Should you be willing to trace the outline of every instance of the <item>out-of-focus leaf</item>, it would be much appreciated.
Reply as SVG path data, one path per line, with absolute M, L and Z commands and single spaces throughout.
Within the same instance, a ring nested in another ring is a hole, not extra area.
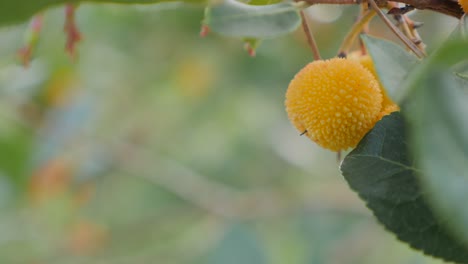
M 408 92 L 408 109 L 406 113 L 411 130 L 412 149 L 424 174 L 422 181 L 435 210 L 441 217 L 445 217 L 452 228 L 453 233 L 459 236 L 468 242 L 468 229 L 466 225 L 468 214 L 465 204 L 468 191 L 468 110 L 466 86 L 465 80 L 452 75 L 453 67 L 467 61 L 468 55 L 468 40 L 460 37 L 456 29 L 448 41 L 432 54 L 424 64 L 417 68 L 410 80 L 403 88 Z
M 5 176 L 6 176 L 20 187 L 24 187 L 25 180 L 29 177 L 28 172 L 30 168 L 29 163 L 31 159 L 33 147 L 33 136 L 31 132 L 24 129 L 16 128 L 18 129 L 13 129 L 6 134 L 0 136 L 0 173 Z
M 455 66 L 464 60 L 465 65 L 468 57 L 468 39 L 464 38 L 460 38 L 460 28 L 458 27 L 451 35 L 449 39 L 444 44 L 431 54 L 431 56 L 426 59 L 419 65 L 414 65 L 416 66 L 411 72 L 403 83 L 401 88 L 396 95 L 398 101 L 402 101 L 410 97 L 418 87 L 421 87 L 422 83 L 427 77 L 430 72 L 436 70 L 445 70 L 450 68 L 454 71 L 460 70 L 455 68 Z
M 408 154 L 405 123 L 400 113 L 396 112 L 385 117 L 365 136 L 356 149 L 351 152 L 344 160 L 341 166 L 342 173 L 352 189 L 356 191 L 367 204 L 379 221 L 390 231 L 396 234 L 398 238 L 415 248 L 423 251 L 427 254 L 447 260 L 464 263 L 468 261 L 468 248 L 446 231 L 445 220 L 436 217 L 426 201 L 417 178 L 419 170 L 414 167 L 412 157 Z
M 241 38 L 269 38 L 274 37 L 292 32 L 300 25 L 301 20 L 297 9 L 293 3 L 282 3 L 270 5 L 256 6 L 246 4 L 232 0 L 226 0 L 207 8 L 206 14 L 204 23 L 210 26 L 213 31 L 222 35 Z
M 247 228 L 241 225 L 234 225 L 226 234 L 218 246 L 214 249 L 213 254 L 208 257 L 208 261 L 205 263 L 212 264 L 236 264 L 240 263 L 245 264 L 264 264 L 268 263 L 265 253 L 262 248 L 260 242 L 254 234 Z
M 466 91 L 468 91 L 468 75 L 461 74 L 457 73 L 455 73 L 455 77 L 454 78 L 456 82 L 455 84 L 456 84 L 462 89 Z
M 346 261 L 342 261 L 339 256 L 335 256 L 333 253 L 336 246 L 336 241 L 341 241 L 351 233 L 354 228 L 368 221 L 367 216 L 357 214 L 331 211 L 326 213 L 326 211 L 319 214 L 315 212 L 310 212 L 300 215 L 300 219 L 297 223 L 298 232 L 303 236 L 304 241 L 302 246 L 305 251 L 305 259 L 294 263 L 358 263 L 356 256 L 350 256 L 343 253 L 343 257 L 346 255 Z M 288 263 L 288 261 L 284 261 L 283 263 Z
M 252 0 L 247 2 L 249 3 L 247 4 L 252 5 L 268 5 L 275 4 L 281 2 L 281 0 Z
M 414 92 L 411 97 L 414 101 L 409 113 L 412 129 L 412 140 L 415 154 L 424 174 L 423 180 L 437 209 L 440 209 L 441 215 L 447 216 L 447 221 L 455 226 L 454 231 L 459 234 L 468 242 L 468 228 L 466 224 L 468 220 L 468 210 L 465 205 L 468 197 L 468 94 L 459 87 L 460 86 L 452 76 L 439 70 L 428 72 L 428 77 Z
M 468 75 L 467 74 L 457 73 L 456 72 L 456 76 L 464 80 L 468 81 Z
M 82 2 L 108 3 L 129 4 L 153 4 L 167 2 L 181 2 L 197 4 L 205 4 L 207 0 L 88 0 L 84 1 L 80 0 L 2 0 L 0 3 L 0 26 L 24 21 L 38 12 L 50 7 L 68 3 L 78 4 Z
M 362 37 L 367 49 L 371 56 L 374 63 L 374 66 L 378 74 L 380 80 L 389 95 L 394 101 L 398 102 L 396 95 L 398 90 L 401 86 L 402 82 L 407 76 L 410 71 L 419 61 L 413 54 L 409 53 L 399 46 L 391 42 L 386 40 L 363 35 Z

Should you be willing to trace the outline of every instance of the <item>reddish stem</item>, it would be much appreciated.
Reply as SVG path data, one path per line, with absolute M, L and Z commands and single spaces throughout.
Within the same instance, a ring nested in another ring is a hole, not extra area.
M 32 18 L 29 29 L 27 31 L 27 35 L 26 42 L 25 46 L 18 50 L 18 56 L 21 62 L 24 66 L 25 67 L 29 67 L 32 55 L 34 50 L 37 45 L 40 33 L 42 29 L 43 21 L 43 16 L 42 14 L 38 14 Z
M 200 37 L 205 37 L 209 34 L 210 30 L 209 26 L 204 24 L 201 27 L 200 33 Z
M 75 58 L 76 44 L 81 41 L 82 38 L 75 21 L 75 16 L 76 6 L 72 4 L 66 4 L 65 9 L 65 18 L 64 33 L 65 31 L 67 37 L 65 49 L 68 54 L 72 57 Z
M 245 50 L 246 50 L 250 57 L 255 57 L 256 55 L 256 51 L 249 42 L 246 42 L 244 45 Z

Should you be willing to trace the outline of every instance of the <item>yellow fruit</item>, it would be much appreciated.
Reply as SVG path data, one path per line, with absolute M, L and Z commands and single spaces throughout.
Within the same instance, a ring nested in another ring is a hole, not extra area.
M 344 150 L 351 147 L 355 147 L 364 135 L 372 128 L 379 117 L 382 104 L 382 96 L 378 82 L 369 70 L 362 66 L 359 62 L 347 59 L 334 58 L 329 60 L 314 61 L 303 68 L 290 83 L 287 91 L 285 104 L 289 119 L 298 130 L 323 147 L 335 151 Z
M 371 72 L 378 81 L 379 82 L 379 86 L 381 90 L 383 98 L 382 105 L 382 110 L 381 117 L 382 117 L 395 111 L 399 111 L 400 109 L 393 101 L 388 95 L 388 94 L 385 88 L 379 80 L 379 78 L 375 69 L 372 58 L 368 55 L 362 55 L 361 51 L 357 51 L 350 53 L 348 57 L 349 59 L 358 61 L 359 63 Z M 387 112 L 391 110 L 393 111 L 389 112 Z
M 465 13 L 468 13 L 468 0 L 458 0 L 459 5 L 460 5 Z

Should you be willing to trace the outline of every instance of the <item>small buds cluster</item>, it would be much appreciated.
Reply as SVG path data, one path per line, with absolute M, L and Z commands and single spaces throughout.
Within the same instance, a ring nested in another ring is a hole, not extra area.
M 335 58 L 327 60 L 318 60 L 309 64 L 298 73 L 290 83 L 287 91 L 285 104 L 289 119 L 297 129 L 319 145 L 333 151 L 345 150 L 351 147 L 355 147 L 365 134 L 386 114 L 398 110 L 398 106 L 393 103 L 375 76 L 372 60 L 367 61 L 367 56 L 360 59 L 353 59 Z
M 465 13 L 468 13 L 468 0 L 458 0 L 459 5 L 460 5 Z

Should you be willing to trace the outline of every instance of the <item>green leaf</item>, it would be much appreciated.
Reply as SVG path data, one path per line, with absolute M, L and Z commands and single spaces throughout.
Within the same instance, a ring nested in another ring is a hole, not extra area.
M 352 189 L 355 190 L 373 212 L 377 219 L 390 231 L 394 233 L 402 241 L 406 242 L 412 247 L 423 251 L 424 253 L 450 261 L 461 262 L 468 262 L 468 249 L 462 244 L 453 238 L 451 234 L 446 231 L 445 220 L 438 219 L 428 205 L 421 189 L 418 179 L 419 170 L 414 167 L 412 159 L 407 150 L 406 127 L 401 113 L 395 112 L 379 121 L 371 131 L 364 137 L 356 148 L 343 161 L 341 167 L 343 175 Z
M 242 225 L 237 224 L 232 226 L 230 230 L 226 233 L 225 237 L 221 240 L 219 245 L 214 249 L 213 254 L 210 255 L 206 263 L 211 264 L 236 264 L 240 263 L 245 264 L 264 264 L 268 263 L 265 253 L 260 244 L 260 242 L 257 238 L 249 229 Z
M 367 49 L 371 56 L 374 63 L 374 66 L 381 82 L 385 88 L 388 94 L 395 102 L 399 103 L 397 96 L 398 91 L 400 88 L 403 81 L 411 70 L 419 63 L 419 59 L 412 54 L 407 52 L 401 47 L 392 42 L 382 39 L 371 37 L 367 35 L 362 35 L 361 37 L 364 42 Z
M 49 7 L 56 6 L 61 4 L 72 3 L 77 4 L 83 2 L 108 3 L 129 4 L 151 4 L 167 2 L 180 2 L 202 4 L 204 4 L 208 1 L 204 0 L 0 0 L 0 26 L 16 23 L 22 22 L 27 19 L 31 17 L 38 12 L 43 10 Z
M 468 209 L 466 205 L 468 198 L 468 91 L 460 89 L 460 85 L 454 76 L 440 70 L 429 71 L 426 78 L 411 96 L 413 102 L 408 115 L 411 121 L 413 147 L 419 165 L 424 173 L 423 180 L 433 202 L 441 216 L 446 216 L 448 221 L 454 226 L 454 231 L 468 242 Z
M 246 4 L 232 0 L 227 0 L 207 8 L 207 10 L 204 23 L 210 26 L 213 31 L 222 35 L 241 38 L 270 38 L 289 33 L 295 30 L 302 23 L 297 9 L 293 3 L 282 3 L 270 5 L 256 6 Z

